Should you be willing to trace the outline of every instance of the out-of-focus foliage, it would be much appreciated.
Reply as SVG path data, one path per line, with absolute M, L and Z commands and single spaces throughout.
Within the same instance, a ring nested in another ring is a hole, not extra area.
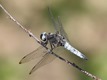
M 21 75 L 23 75 L 21 72 L 21 68 L 18 68 L 17 65 L 9 61 L 5 58 L 2 56 L 0 58 L 0 79 L 3 80 L 17 80 L 21 79 Z
M 107 5 L 107 1 L 103 0 L 98 0 L 100 1 L 94 0 L 49 0 L 45 1 L 41 0 L 21 0 L 23 1 L 17 0 L 1 0 L 0 2 L 10 13 L 16 19 L 24 26 L 28 29 L 30 30 L 39 38 L 40 33 L 45 31 L 48 32 L 53 32 L 54 30 L 51 19 L 50 18 L 47 11 L 47 6 L 49 5 L 55 17 L 60 16 L 63 25 L 66 32 L 67 32 L 70 42 L 71 40 L 72 45 L 78 49 L 87 56 L 89 60 L 85 61 L 71 54 L 67 56 L 69 56 L 69 60 L 76 63 L 77 64 L 82 68 L 97 76 L 102 78 L 102 80 L 106 80 L 107 78 L 106 74 L 107 72 L 106 66 L 107 57 L 106 59 L 107 53 Z M 37 63 L 33 62 L 35 63 L 27 63 L 30 65 L 25 65 L 23 69 L 18 68 L 23 66 L 22 65 L 18 65 L 18 61 L 25 55 L 33 50 L 39 46 L 39 45 L 22 30 L 12 21 L 8 18 L 6 14 L 0 9 L 0 61 L 0 80 L 23 80 L 25 76 L 29 71 L 25 72 L 26 69 L 29 70 Z M 41 80 L 91 80 L 87 76 L 83 74 L 74 68 L 64 63 L 57 59 L 56 60 L 51 63 L 51 64 L 47 65 L 36 71 L 33 75 L 29 76 L 31 80 L 36 80 L 34 79 Z

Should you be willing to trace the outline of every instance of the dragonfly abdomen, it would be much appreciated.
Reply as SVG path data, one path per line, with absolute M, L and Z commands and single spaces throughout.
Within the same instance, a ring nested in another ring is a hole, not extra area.
M 87 60 L 86 56 L 79 51 L 73 47 L 67 42 L 65 42 L 64 48 L 65 48 L 74 54 L 83 59 L 86 59 Z

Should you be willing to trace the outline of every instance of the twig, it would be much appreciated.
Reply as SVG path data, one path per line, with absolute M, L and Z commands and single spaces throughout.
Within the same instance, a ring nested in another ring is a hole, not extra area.
M 68 64 L 74 67 L 86 75 L 90 77 L 95 80 L 100 80 L 102 79 L 98 78 L 92 74 L 84 70 L 78 66 L 76 64 L 69 61 L 61 57 L 53 52 L 50 53 L 55 56 Z M 28 35 L 36 40 L 36 42 L 37 42 L 41 45 L 41 41 L 37 38 L 34 36 L 34 34 L 21 25 L 15 18 L 11 16 L 7 10 L 0 4 L 0 6 L 7 15 L 9 16 L 10 20 L 14 21 L 19 27 L 25 31 Z M 51 50 L 47 49 L 49 48 L 43 45 L 41 46 L 44 46 L 49 52 Z

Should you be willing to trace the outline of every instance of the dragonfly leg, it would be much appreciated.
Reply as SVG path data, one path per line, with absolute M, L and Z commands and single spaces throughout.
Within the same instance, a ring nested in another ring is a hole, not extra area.
M 51 50 L 53 50 L 55 46 L 54 44 L 50 43 Z
M 48 42 L 45 42 L 41 41 L 41 45 L 43 46 L 47 46 Z

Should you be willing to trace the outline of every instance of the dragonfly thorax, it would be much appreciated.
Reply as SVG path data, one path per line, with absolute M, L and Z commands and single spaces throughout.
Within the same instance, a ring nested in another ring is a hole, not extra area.
M 43 32 L 42 34 L 41 32 L 40 39 L 46 44 L 48 44 L 48 41 L 52 46 L 56 47 L 65 45 L 63 44 L 66 42 L 62 40 L 64 39 L 63 36 L 59 35 L 61 34 L 49 33 Z

